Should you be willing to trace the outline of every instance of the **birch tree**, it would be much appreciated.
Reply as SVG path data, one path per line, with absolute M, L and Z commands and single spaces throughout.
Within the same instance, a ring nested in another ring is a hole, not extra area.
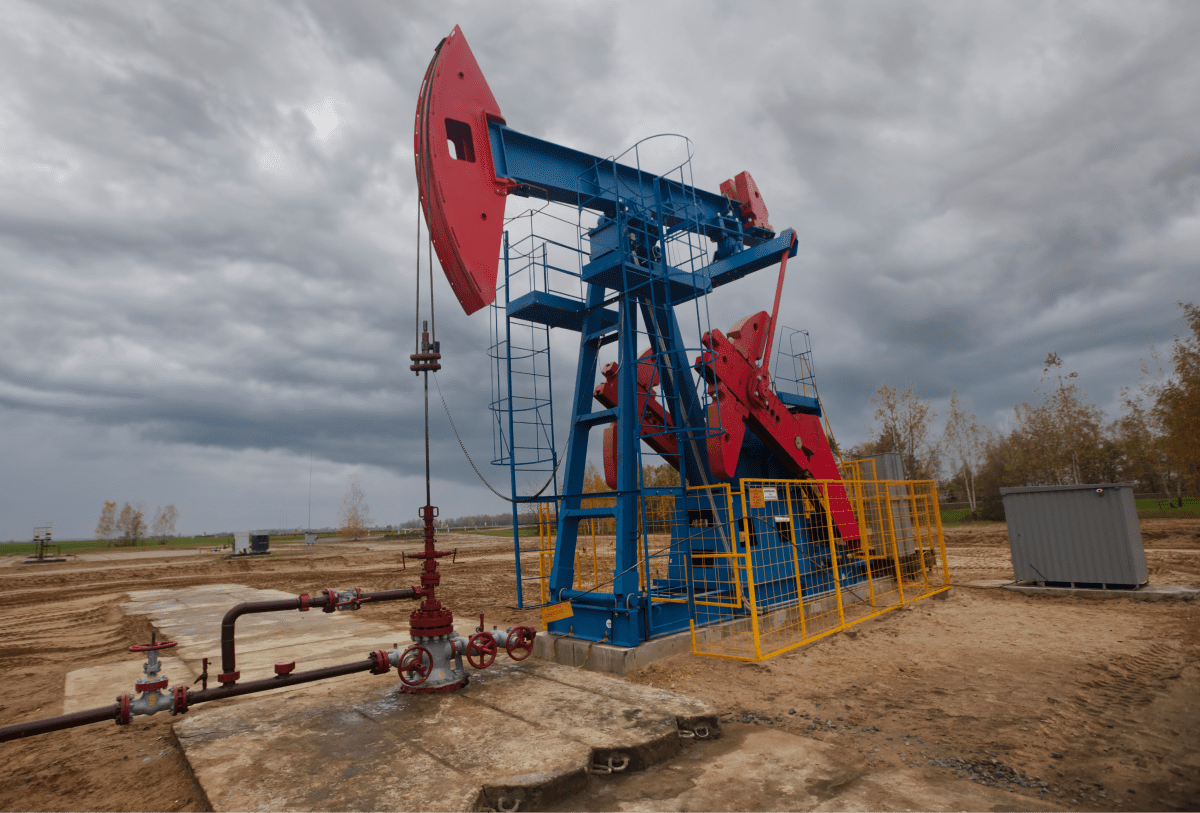
M 987 433 L 974 414 L 966 411 L 954 390 L 951 398 L 943 436 L 945 446 L 963 479 L 964 488 L 970 508 L 974 512 L 977 508 L 975 485 L 975 476 L 987 447 Z

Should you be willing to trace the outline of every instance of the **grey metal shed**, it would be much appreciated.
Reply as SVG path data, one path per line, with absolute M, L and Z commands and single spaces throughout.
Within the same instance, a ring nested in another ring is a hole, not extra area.
M 1000 489 L 1004 505 L 1015 579 L 1020 582 L 1079 587 L 1125 587 L 1147 583 L 1147 569 L 1131 484 L 1093 484 L 1089 485 L 1047 486 Z

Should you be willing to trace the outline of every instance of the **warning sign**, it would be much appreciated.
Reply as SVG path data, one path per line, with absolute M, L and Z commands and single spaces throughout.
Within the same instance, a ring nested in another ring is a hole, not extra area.
M 541 612 L 543 624 L 547 625 L 554 621 L 560 621 L 572 617 L 573 613 L 572 607 L 569 601 L 550 605 L 543 607 Z
M 764 508 L 765 504 L 764 489 L 760 488 L 751 488 L 749 491 L 749 504 L 751 508 Z

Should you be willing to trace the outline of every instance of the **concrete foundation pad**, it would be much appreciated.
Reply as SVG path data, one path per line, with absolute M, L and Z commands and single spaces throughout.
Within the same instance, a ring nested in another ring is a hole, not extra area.
M 601 643 L 540 631 L 534 643 L 534 655 L 545 660 L 574 667 L 621 676 L 641 668 L 664 657 L 691 652 L 691 635 L 688 630 L 646 642 L 636 647 L 624 647 Z
M 1148 584 L 1135 589 L 1097 589 L 1093 588 L 1049 587 L 1034 585 L 1009 583 L 1001 588 L 1026 595 L 1090 598 L 1095 599 L 1130 599 L 1151 601 L 1172 600 L 1195 600 L 1200 597 L 1200 590 L 1186 586 L 1158 584 Z
M 214 811 L 299 810 L 468 810 L 478 808 L 480 787 L 407 740 L 406 730 L 375 724 L 346 702 L 330 702 L 329 696 L 296 694 L 288 700 L 257 698 L 249 702 L 194 711 L 173 726 L 192 769 Z M 395 684 L 354 692 L 361 699 L 374 700 L 395 692 Z
M 214 810 L 401 810 L 550 809 L 585 787 L 590 772 L 635 771 L 677 755 L 684 735 L 714 736 L 720 731 L 716 709 L 704 701 L 530 658 L 518 664 L 502 653 L 487 671 L 470 670 L 470 685 L 454 694 L 413 695 L 402 693 L 394 671 L 384 676 L 358 674 L 195 706 L 173 723 L 184 753 Z M 242 617 L 238 623 L 238 668 L 244 680 L 269 675 L 273 662 L 296 660 L 298 670 L 364 659 L 368 652 L 405 641 L 408 633 L 371 620 L 368 608 L 356 613 L 286 612 Z M 162 638 L 182 641 L 163 666 L 173 685 L 194 679 L 203 657 L 209 657 L 210 686 L 219 670 L 220 617 L 236 603 L 285 597 L 276 591 L 259 591 L 235 585 L 133 592 L 122 608 L 128 614 L 147 616 Z M 104 686 L 102 701 L 79 700 L 79 709 L 107 704 L 140 674 L 141 660 L 74 671 L 67 680 L 81 687 L 119 671 L 120 691 Z M 458 631 L 469 633 L 476 621 L 456 618 Z
M 567 806 L 568 810 L 671 811 L 738 811 L 772 809 L 782 797 L 789 799 L 785 809 L 808 811 L 871 810 L 1058 810 L 1056 804 L 987 787 L 928 768 L 868 766 L 861 756 L 842 746 L 775 730 L 746 730 L 736 726 L 737 731 L 711 748 L 693 750 L 652 773 L 631 777 L 619 785 L 593 785 L 586 794 Z

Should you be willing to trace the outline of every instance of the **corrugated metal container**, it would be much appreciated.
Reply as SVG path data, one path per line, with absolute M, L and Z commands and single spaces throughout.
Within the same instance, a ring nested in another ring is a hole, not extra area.
M 1145 584 L 1147 580 L 1147 569 L 1131 484 L 1096 484 L 1086 485 L 1000 488 L 1006 516 L 1015 581 L 1069 586 L 1114 587 Z

